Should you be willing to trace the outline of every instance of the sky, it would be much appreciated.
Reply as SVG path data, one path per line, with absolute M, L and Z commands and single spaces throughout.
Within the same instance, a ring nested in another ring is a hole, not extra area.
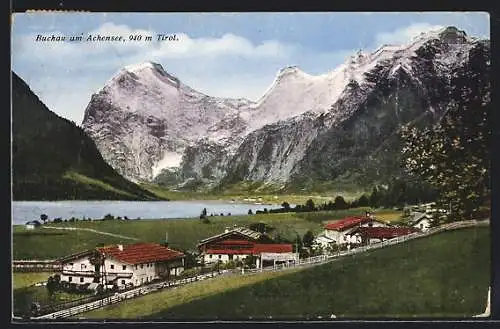
M 188 13 L 14 13 L 12 20 L 12 70 L 27 82 L 30 87 L 49 109 L 78 124 L 82 122 L 85 110 L 93 94 L 98 92 L 124 66 L 150 61 L 161 64 L 165 70 L 193 88 L 210 96 L 258 99 L 268 88 L 281 68 L 295 64 L 303 71 L 312 75 L 323 74 L 334 69 L 359 50 L 372 51 L 384 44 L 404 44 L 420 33 L 454 25 L 471 36 L 489 38 L 490 32 L 489 14 L 485 12 L 363 13 Z M 52 35 L 69 37 L 83 35 L 85 41 L 36 41 L 37 35 L 48 36 Z M 126 42 L 85 42 L 88 35 L 122 36 Z M 129 41 L 129 35 L 152 35 L 152 41 Z M 157 41 L 157 34 L 175 34 L 178 41 Z

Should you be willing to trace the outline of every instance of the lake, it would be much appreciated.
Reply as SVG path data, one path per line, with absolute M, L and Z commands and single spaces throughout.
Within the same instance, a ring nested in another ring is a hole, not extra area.
M 208 216 L 223 213 L 225 217 L 229 212 L 232 215 L 242 215 L 247 214 L 250 208 L 254 213 L 258 210 L 280 208 L 280 205 L 273 205 L 234 203 L 227 201 L 211 201 L 204 200 L 200 201 L 87 201 L 16 201 L 12 202 L 12 225 L 24 224 L 28 221 L 33 220 L 40 220 L 40 214 L 46 214 L 50 220 L 60 217 L 64 220 L 73 217 L 81 219 L 86 218 L 99 219 L 108 214 L 118 217 L 122 217 L 126 216 L 130 219 L 135 219 L 138 217 L 145 219 L 186 218 L 199 217 L 203 209 L 206 208 Z

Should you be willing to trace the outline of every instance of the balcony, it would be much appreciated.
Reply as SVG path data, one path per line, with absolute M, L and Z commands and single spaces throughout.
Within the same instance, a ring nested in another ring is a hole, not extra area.
M 62 272 L 63 275 L 74 276 L 95 276 L 95 271 L 91 270 L 72 270 L 64 269 Z M 131 278 L 133 274 L 132 272 L 111 272 L 107 271 L 105 272 L 100 272 L 101 277 L 102 276 L 104 275 L 108 277 L 127 278 Z

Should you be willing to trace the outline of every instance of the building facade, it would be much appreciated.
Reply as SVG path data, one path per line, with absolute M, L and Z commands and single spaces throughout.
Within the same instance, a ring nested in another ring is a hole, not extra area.
M 206 264 L 213 264 L 218 262 L 225 263 L 232 261 L 242 261 L 251 256 L 256 256 L 256 267 L 261 266 L 262 255 L 266 253 L 266 258 L 270 255 L 279 254 L 281 259 L 285 258 L 291 260 L 297 258 L 293 251 L 293 246 L 290 244 L 282 244 L 274 243 L 268 238 L 264 237 L 261 233 L 245 228 L 235 228 L 231 230 L 227 230 L 223 233 L 203 240 L 198 244 L 202 260 Z
M 359 227 L 388 227 L 388 224 L 375 219 L 371 216 L 364 216 L 362 217 L 354 216 L 352 217 L 347 217 L 341 220 L 335 222 L 329 223 L 324 226 L 324 231 L 315 239 L 315 243 L 327 248 L 328 244 L 334 243 L 338 245 L 347 244 L 357 244 L 361 243 L 361 236 L 352 232 Z
M 79 284 L 101 283 L 108 285 L 116 285 L 120 288 L 130 286 L 138 286 L 162 278 L 166 279 L 179 275 L 184 270 L 184 254 L 161 245 L 152 243 L 139 243 L 130 245 L 118 245 L 100 248 L 83 252 L 66 257 L 62 261 L 61 281 Z M 101 256 L 101 265 L 97 266 L 90 259 L 96 255 Z

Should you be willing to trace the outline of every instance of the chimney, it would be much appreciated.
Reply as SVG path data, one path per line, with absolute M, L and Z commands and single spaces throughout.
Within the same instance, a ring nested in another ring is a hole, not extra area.
M 118 244 L 118 247 L 119 251 L 123 251 L 123 245 L 122 244 Z

